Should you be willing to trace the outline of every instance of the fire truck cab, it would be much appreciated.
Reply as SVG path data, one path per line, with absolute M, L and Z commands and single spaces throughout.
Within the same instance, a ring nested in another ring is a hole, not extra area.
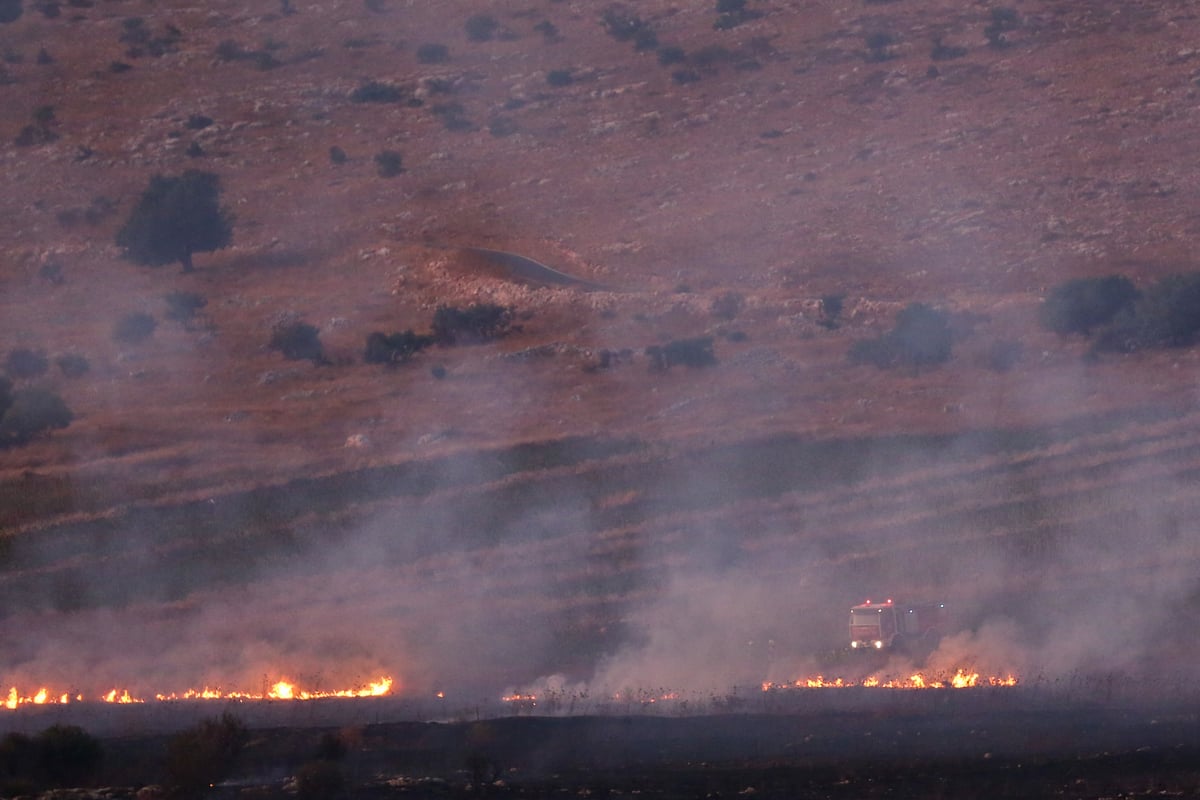
M 873 603 L 869 600 L 851 608 L 849 628 L 850 648 L 857 650 L 903 650 L 906 646 L 919 642 L 928 645 L 936 642 L 943 632 L 946 616 L 944 604 L 927 604 L 899 605 L 889 599 L 882 603 Z

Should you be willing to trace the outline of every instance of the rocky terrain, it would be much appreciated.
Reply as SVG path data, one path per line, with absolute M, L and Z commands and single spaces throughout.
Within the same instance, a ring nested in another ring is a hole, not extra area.
M 1139 287 L 1194 266 L 1200 13 L 1186 0 L 1023 0 L 1010 5 L 926 0 L 599 3 L 361 0 L 208 2 L 32 1 L 0 28 L 0 219 L 0 344 L 87 359 L 82 376 L 51 370 L 14 383 L 58 392 L 75 415 L 68 427 L 0 452 L 0 593 L 6 629 L 0 683 L 93 695 L 120 686 L 144 697 L 208 685 L 252 688 L 281 675 L 326 688 L 392 675 L 401 698 L 444 696 L 461 708 L 516 693 L 716 692 L 832 672 L 860 678 L 869 670 L 840 656 L 847 606 L 872 595 L 947 600 L 957 621 L 927 664 L 871 664 L 886 671 L 973 669 L 1032 682 L 1132 680 L 1150 704 L 1181 696 L 1194 708 L 1195 637 L 1180 633 L 1199 610 L 1196 479 L 1200 456 L 1193 347 L 1093 356 L 1086 337 L 1056 335 L 1038 323 L 1049 290 L 1072 278 L 1125 274 Z M 213 171 L 234 224 L 231 246 L 196 254 L 194 272 L 131 263 L 114 240 L 151 176 Z M 513 308 L 512 330 L 486 343 L 432 346 L 391 367 L 364 361 L 368 334 L 429 330 L 436 309 L 483 303 Z M 953 355 L 941 365 L 882 369 L 848 360 L 853 343 L 882 334 L 915 301 L 943 311 L 953 331 Z M 318 329 L 324 359 L 290 360 L 268 345 L 279 324 L 300 321 Z M 709 336 L 716 364 L 655 369 L 654 349 Z M 579 280 L 548 283 L 469 248 L 516 253 Z M 122 320 L 140 311 L 158 324 L 141 340 L 115 333 Z M 195 319 L 172 319 L 170 292 L 204 298 Z M 380 174 L 384 151 L 400 154 L 399 171 Z

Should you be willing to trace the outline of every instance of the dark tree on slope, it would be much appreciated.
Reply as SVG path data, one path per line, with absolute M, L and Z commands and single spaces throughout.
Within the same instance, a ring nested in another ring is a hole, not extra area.
M 1130 352 L 1151 348 L 1184 347 L 1194 345 L 1200 338 L 1200 271 L 1165 277 L 1152 286 L 1131 305 L 1123 307 L 1113 318 L 1111 324 L 1099 333 L 1095 345 L 1098 351 Z
M 218 175 L 210 172 L 188 170 L 178 177 L 154 176 L 125 224 L 117 233 L 116 244 L 125 250 L 125 257 L 139 264 L 155 267 L 179 261 L 184 272 L 193 271 L 192 256 L 194 252 L 210 252 L 228 245 L 232 237 L 232 215 L 219 205 L 220 188 Z
M 948 316 L 943 312 L 922 303 L 912 303 L 898 314 L 893 330 L 878 338 L 856 341 L 847 355 L 851 363 L 862 364 L 872 364 L 880 368 L 903 366 L 918 367 L 940 364 L 950 359 L 953 342 L 953 334 L 950 328 Z
M 319 339 L 319 329 L 300 320 L 278 324 L 273 330 L 269 344 L 270 348 L 281 352 L 285 358 L 292 360 L 310 360 L 317 364 L 326 363 L 322 345 Z
M 7 406 L 0 415 L 0 446 L 17 445 L 26 443 L 40 434 L 53 430 L 67 427 L 73 419 L 73 414 L 62 399 L 57 394 L 41 389 L 26 389 L 13 392 Z
M 10 23 L 19 19 L 23 12 L 22 0 L 0 0 L 0 23 Z
M 1121 311 L 1132 308 L 1138 297 L 1138 291 L 1127 277 L 1117 275 L 1103 277 L 1074 279 L 1054 287 L 1044 301 L 1040 309 L 1041 322 L 1047 329 L 1061 334 L 1076 333 L 1089 334 L 1092 329 L 1109 324 Z

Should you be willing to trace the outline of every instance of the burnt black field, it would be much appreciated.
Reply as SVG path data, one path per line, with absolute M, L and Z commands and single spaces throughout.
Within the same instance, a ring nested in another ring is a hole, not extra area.
M 718 797 L 1046 797 L 1193 796 L 1200 787 L 1200 727 L 1196 711 L 1169 706 L 1053 702 L 1048 694 L 1018 690 L 1005 693 L 991 690 L 901 691 L 900 707 L 885 692 L 829 690 L 781 692 L 755 699 L 776 709 L 673 717 L 642 708 L 630 714 L 549 717 L 533 715 L 484 717 L 492 708 L 461 709 L 478 720 L 370 722 L 370 716 L 424 711 L 392 701 L 318 701 L 304 708 L 279 704 L 238 704 L 227 709 L 251 722 L 249 739 L 228 779 L 213 790 L 227 797 L 282 797 L 292 775 L 311 759 L 323 735 L 335 734 L 349 746 L 338 764 L 347 797 L 518 797 L 647 795 L 665 798 Z M 111 796 L 132 795 L 136 787 L 160 783 L 169 733 L 111 732 L 102 738 L 106 756 L 100 782 L 129 789 L 108 790 Z M 147 719 L 144 709 L 93 709 L 132 726 Z M 194 709 L 180 704 L 158 708 L 159 719 L 187 720 Z

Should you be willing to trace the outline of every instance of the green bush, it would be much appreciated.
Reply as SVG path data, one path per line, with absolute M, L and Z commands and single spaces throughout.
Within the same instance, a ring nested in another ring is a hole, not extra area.
M 1073 279 L 1055 287 L 1045 299 L 1040 309 L 1040 320 L 1044 327 L 1059 334 L 1080 333 L 1087 335 L 1093 329 L 1109 323 L 1120 312 L 1133 306 L 1138 297 L 1138 291 L 1129 279 L 1118 275 L 1110 275 L 1105 277 Z
M 465 309 L 447 306 L 441 306 L 436 309 L 431 326 L 434 339 L 438 344 L 449 345 L 473 342 L 478 343 L 501 337 L 511 330 L 513 318 L 513 309 L 495 304 L 476 304 Z
M 44 389 L 30 388 L 14 392 L 0 419 L 0 446 L 7 446 L 24 444 L 43 433 L 67 427 L 75 417 L 59 395 Z
M 163 296 L 168 308 L 166 317 L 175 321 L 186 324 L 192 321 L 197 313 L 207 305 L 207 299 L 197 293 L 185 291 L 172 291 Z
M 310 360 L 316 363 L 324 363 L 325 359 L 322 345 L 319 339 L 319 329 L 304 322 L 294 321 L 279 324 L 273 329 L 269 347 L 282 353 L 285 358 L 292 360 Z
M 120 343 L 133 344 L 143 341 L 151 336 L 157 328 L 157 322 L 152 315 L 142 312 L 134 312 L 124 316 L 114 325 L 113 338 Z
M 715 365 L 717 360 L 713 350 L 713 338 L 708 336 L 677 340 L 673 340 L 662 346 L 650 346 L 645 349 L 645 354 L 651 361 L 651 370 L 664 371 L 675 365 L 681 365 L 696 368 Z
M 236 716 L 227 712 L 217 719 L 206 719 L 194 727 L 176 734 L 167 742 L 166 769 L 169 785 L 183 796 L 196 796 L 204 793 L 211 785 L 221 782 L 230 774 L 247 739 L 247 729 Z
M 228 246 L 232 237 L 232 215 L 220 205 L 220 183 L 217 174 L 190 169 L 177 177 L 153 176 L 127 221 L 116 235 L 116 244 L 123 249 L 125 257 L 142 265 L 157 266 L 179 261 L 184 272 L 192 272 L 192 257 L 195 252 L 210 252 Z
M 417 48 L 416 55 L 418 62 L 424 64 L 440 64 L 448 62 L 450 58 L 449 48 L 446 45 L 438 43 L 427 43 L 421 45 Z
M 0 24 L 5 24 L 13 22 L 20 18 L 23 12 L 22 0 L 0 0 Z
M 357 87 L 349 96 L 350 101 L 357 103 L 394 103 L 403 101 L 408 97 L 407 92 L 400 87 L 390 84 L 372 80 L 364 83 Z
M 435 341 L 434 336 L 415 334 L 412 329 L 388 335 L 381 332 L 372 332 L 367 338 L 364 359 L 367 363 L 388 364 L 402 363 L 408 360 L 416 353 L 432 345 Z
M 857 364 L 871 364 L 880 368 L 903 366 L 917 367 L 935 365 L 947 361 L 952 354 L 953 337 L 948 316 L 943 312 L 921 303 L 912 303 L 898 314 L 894 328 L 882 337 L 854 342 L 848 353 L 849 362 Z
M 402 154 L 393 150 L 385 150 L 375 154 L 374 159 L 377 170 L 377 174 L 381 177 L 388 178 L 396 176 L 404 172 Z
M 9 376 L 16 379 L 29 379 L 45 374 L 49 366 L 49 361 L 44 352 L 25 348 L 17 348 L 10 351 L 7 355 L 4 366 L 5 373 Z
M 646 23 L 635 14 L 620 7 L 613 6 L 607 9 L 602 13 L 601 20 L 606 32 L 615 39 L 619 41 L 632 41 L 651 32 Z
M 1123 306 L 1108 328 L 1100 332 L 1095 345 L 1097 350 L 1106 351 L 1132 352 L 1140 349 L 1190 346 L 1200 340 L 1200 271 L 1166 277 L 1155 284 L 1137 298 L 1131 306 Z
M 41 732 L 34 740 L 37 770 L 41 779 L 51 784 L 63 787 L 78 787 L 87 784 L 97 771 L 103 759 L 103 750 L 99 741 L 78 726 L 57 724 Z
M 79 378 L 86 374 L 90 369 L 90 364 L 87 358 L 81 354 L 71 353 L 67 353 L 59 356 L 54 360 L 63 376 L 70 378 Z
M 477 14 L 470 17 L 464 24 L 464 29 L 469 39 L 475 42 L 483 42 L 492 39 L 500 24 L 489 14 Z

